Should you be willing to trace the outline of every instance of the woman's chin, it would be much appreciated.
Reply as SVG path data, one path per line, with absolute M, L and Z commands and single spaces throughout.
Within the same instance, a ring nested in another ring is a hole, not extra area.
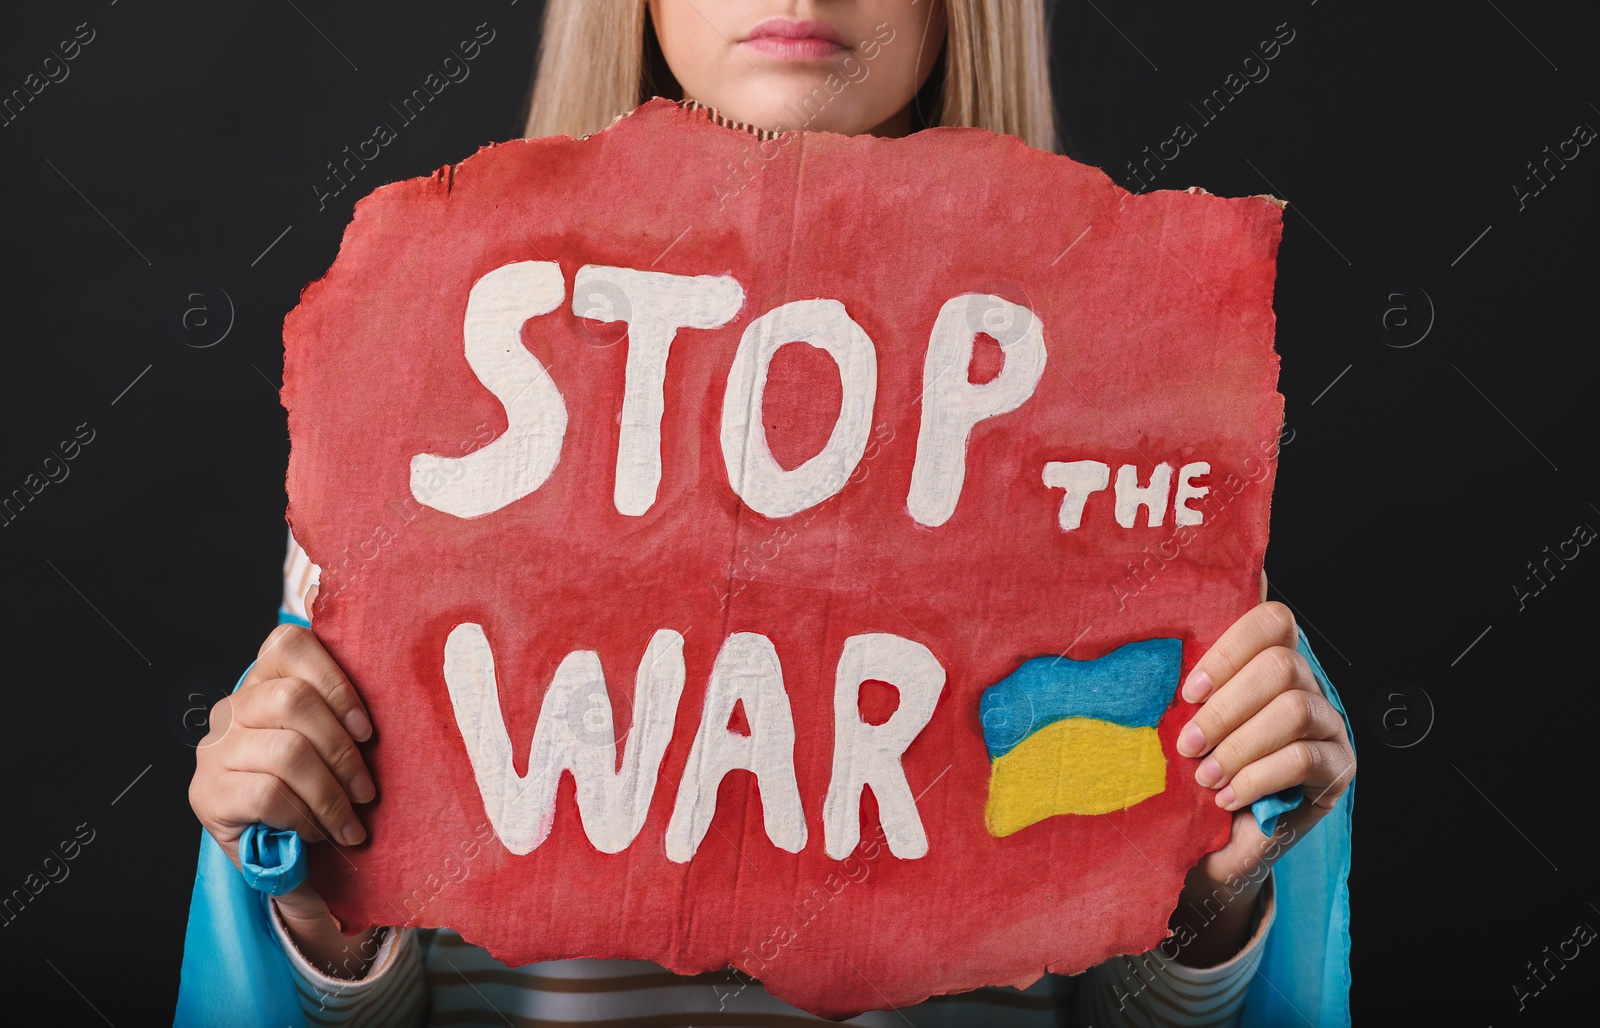
M 874 130 L 879 122 L 842 96 L 849 86 L 837 93 L 830 92 L 826 80 L 797 87 L 792 83 L 783 83 L 783 87 L 765 90 L 766 96 L 753 100 L 748 97 L 729 98 L 725 104 L 706 99 L 700 101 L 716 109 L 729 120 L 764 130 L 785 131 L 789 130 L 822 131 L 846 134 L 857 134 Z

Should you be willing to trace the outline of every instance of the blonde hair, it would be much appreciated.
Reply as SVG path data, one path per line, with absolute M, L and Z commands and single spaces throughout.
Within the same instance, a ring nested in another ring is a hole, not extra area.
M 926 84 L 913 100 L 913 126 L 971 126 L 1017 136 L 1035 148 L 1055 152 L 1058 142 L 1049 78 L 1043 0 L 946 0 L 947 39 Z M 654 94 L 683 99 L 649 25 L 645 0 L 548 0 L 524 136 L 585 135 L 601 129 Z

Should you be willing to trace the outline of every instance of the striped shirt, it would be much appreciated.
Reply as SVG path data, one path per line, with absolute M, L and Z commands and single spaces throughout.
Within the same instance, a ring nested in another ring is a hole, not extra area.
M 280 920 L 274 917 L 275 932 L 292 966 L 304 1014 L 311 1026 L 473 1026 L 640 1025 L 649 1028 L 780 1027 L 829 1023 L 773 997 L 756 981 L 734 969 L 680 976 L 648 961 L 578 959 L 542 962 L 510 969 L 448 928 L 386 930 L 364 978 L 352 981 L 324 975 L 297 950 Z M 1112 958 L 1075 977 L 1046 974 L 1029 988 L 995 987 L 931 999 L 911 1008 L 865 1013 L 844 1023 L 882 1028 L 980 1024 L 1048 1028 L 1063 1025 L 1140 1028 L 1163 1026 L 1229 1026 L 1236 1023 L 1275 915 L 1273 880 L 1269 873 L 1258 899 L 1252 938 L 1240 952 L 1222 965 L 1201 969 L 1184 966 L 1155 949 L 1143 955 Z M 290 536 L 285 568 L 284 612 L 305 620 L 320 571 Z

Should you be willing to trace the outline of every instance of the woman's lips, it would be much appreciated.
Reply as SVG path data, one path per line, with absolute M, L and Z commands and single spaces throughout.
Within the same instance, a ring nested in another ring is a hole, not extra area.
M 744 47 L 761 54 L 783 60 L 804 61 L 826 59 L 846 51 L 838 32 L 826 23 L 817 21 L 800 21 L 778 18 L 772 18 L 757 24 L 741 42 Z

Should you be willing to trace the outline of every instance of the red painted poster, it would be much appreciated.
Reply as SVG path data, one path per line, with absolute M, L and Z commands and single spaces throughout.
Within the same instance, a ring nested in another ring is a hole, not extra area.
M 362 848 L 313 850 L 313 880 L 344 925 L 448 925 L 510 965 L 569 956 L 647 958 L 684 973 L 732 966 L 796 1005 L 831 1016 L 1067 971 L 1159 944 L 1187 868 L 1225 840 L 1229 822 L 1174 747 L 1192 708 L 1176 695 L 1182 675 L 1258 594 L 1281 414 L 1271 301 L 1282 212 L 1276 201 L 1171 191 L 1132 196 L 1096 170 L 979 130 L 937 129 L 899 140 L 793 133 L 768 140 L 660 100 L 589 138 L 510 142 L 362 200 L 330 273 L 309 287 L 285 325 L 291 525 L 323 575 L 315 630 L 361 690 L 378 730 L 366 753 L 381 789 Z

